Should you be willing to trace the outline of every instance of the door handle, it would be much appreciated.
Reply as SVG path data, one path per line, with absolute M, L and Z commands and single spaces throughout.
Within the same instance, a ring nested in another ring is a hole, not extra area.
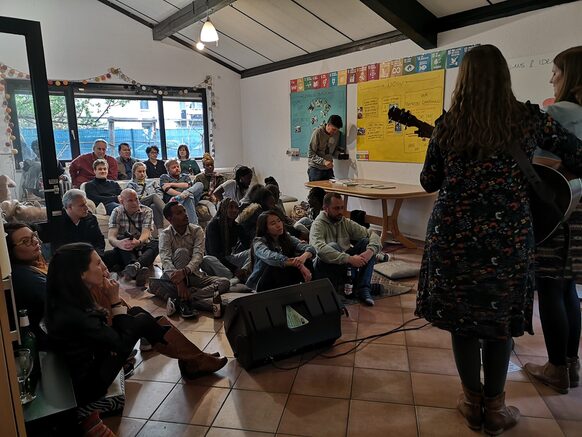
M 39 190 L 40 192 L 45 193 L 52 193 L 61 195 L 60 194 L 60 186 L 58 185 L 54 185 L 52 188 Z

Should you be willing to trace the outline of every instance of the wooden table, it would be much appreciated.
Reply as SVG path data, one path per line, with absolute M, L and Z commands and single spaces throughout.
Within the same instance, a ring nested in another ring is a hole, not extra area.
M 323 189 L 327 192 L 332 192 L 343 194 L 346 208 L 345 216 L 349 216 L 347 205 L 349 196 L 372 200 L 380 200 L 382 204 L 382 217 L 366 215 L 366 221 L 372 224 L 382 226 L 382 232 L 381 237 L 382 241 L 386 241 L 388 232 L 392 234 L 393 239 L 401 243 L 408 248 L 416 248 L 415 244 L 401 233 L 398 226 L 398 216 L 404 200 L 414 198 L 418 198 L 434 196 L 434 193 L 427 193 L 421 186 L 382 181 L 362 179 L 350 179 L 350 181 L 357 184 L 353 186 L 346 185 L 339 183 L 333 183 L 328 180 L 322 181 L 313 181 L 305 183 L 307 188 L 319 187 Z M 362 184 L 371 185 L 382 185 L 390 188 L 381 189 L 362 186 Z M 394 200 L 394 205 L 391 214 L 388 213 L 388 200 Z

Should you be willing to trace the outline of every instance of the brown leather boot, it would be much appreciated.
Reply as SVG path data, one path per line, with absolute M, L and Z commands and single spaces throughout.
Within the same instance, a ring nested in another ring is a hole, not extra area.
M 163 316 L 157 321 L 161 325 L 170 327 L 164 336 L 165 344 L 161 342 L 155 344 L 154 349 L 160 353 L 169 357 L 179 359 L 178 363 L 183 377 L 188 379 L 192 379 L 205 373 L 213 373 L 226 365 L 229 360 L 225 357 L 220 358 L 212 354 L 208 354 L 202 351 L 190 341 Z
M 515 407 L 505 405 L 505 391 L 497 396 L 491 398 L 485 397 L 483 399 L 484 411 L 484 429 L 487 434 L 492 435 L 498 435 L 516 425 L 520 417 L 520 411 Z
M 469 428 L 475 430 L 480 430 L 482 426 L 483 420 L 482 406 L 483 398 L 482 392 L 475 392 L 462 385 L 463 392 L 459 397 L 457 407 L 466 420 L 466 422 Z
M 531 363 L 526 363 L 524 367 L 527 373 L 549 387 L 562 394 L 567 394 L 570 384 L 568 371 L 568 367 L 566 365 L 558 366 L 554 365 L 548 361 L 545 365 L 538 365 Z
M 570 388 L 577 387 L 579 386 L 579 381 L 580 361 L 578 357 L 567 357 L 567 365 L 569 376 Z

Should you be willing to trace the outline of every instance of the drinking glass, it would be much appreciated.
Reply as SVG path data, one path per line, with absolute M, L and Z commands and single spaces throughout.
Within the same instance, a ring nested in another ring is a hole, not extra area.
M 15 359 L 18 382 L 19 382 L 20 398 L 22 404 L 28 403 L 35 399 L 36 395 L 31 394 L 28 389 L 27 381 L 33 368 L 34 361 L 30 349 L 17 349 L 15 352 Z

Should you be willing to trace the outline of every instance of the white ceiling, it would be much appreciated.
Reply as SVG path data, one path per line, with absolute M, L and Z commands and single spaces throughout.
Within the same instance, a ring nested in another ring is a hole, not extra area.
M 218 47 L 211 43 L 204 49 L 207 54 L 238 71 L 242 71 L 317 52 L 395 31 L 394 27 L 359 0 L 238 0 L 211 14 L 211 19 L 218 31 L 220 37 Z M 152 25 L 159 23 L 184 7 L 192 4 L 192 0 L 109 0 L 109 2 Z M 438 18 L 499 3 L 505 0 L 417 0 L 420 4 Z M 172 35 L 190 45 L 196 44 L 202 25 L 201 20 Z

